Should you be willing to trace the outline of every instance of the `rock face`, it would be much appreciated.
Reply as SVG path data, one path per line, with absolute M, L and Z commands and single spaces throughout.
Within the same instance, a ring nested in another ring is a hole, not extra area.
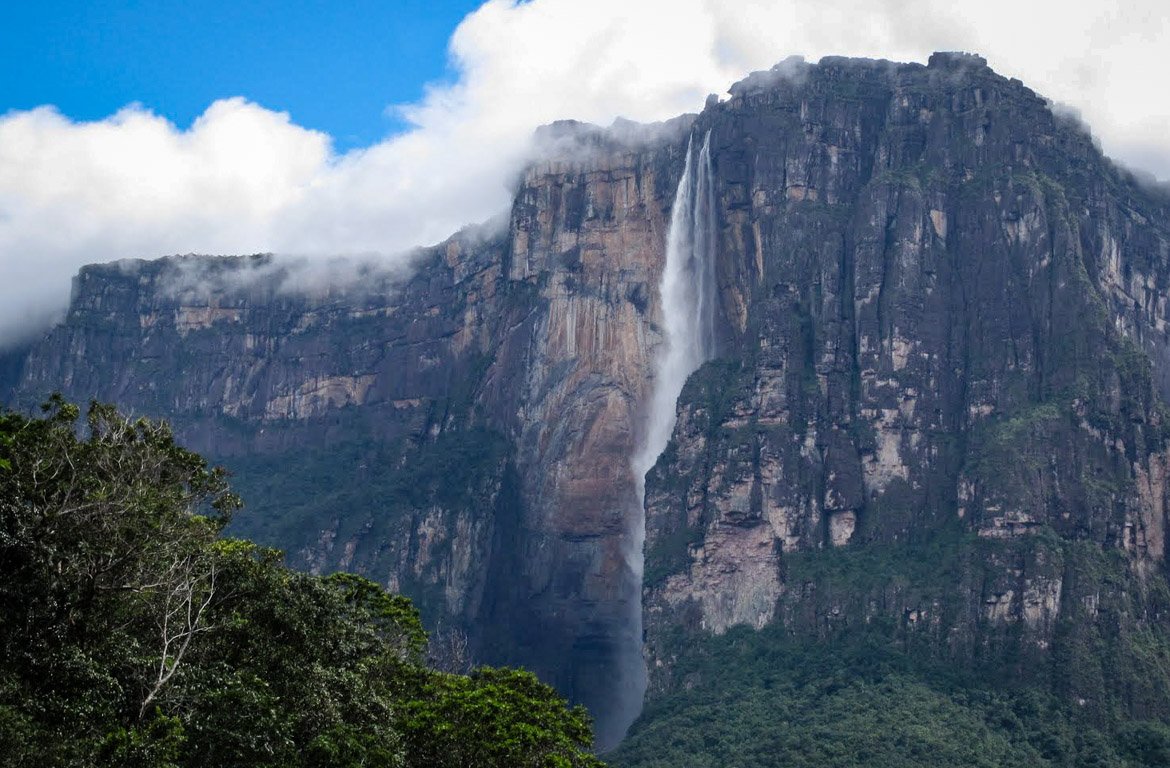
M 1075 655 L 1087 636 L 1110 642 L 1130 631 L 1165 631 L 1165 567 L 1170 377 L 1170 203 L 1105 162 L 1084 129 L 1058 117 L 1023 84 L 996 76 L 978 57 L 936 53 L 928 66 L 827 58 L 816 66 L 790 61 L 742 81 L 700 113 L 651 128 L 556 124 L 543 132 L 550 155 L 525 171 L 508 220 L 416 254 L 408 275 L 362 275 L 347 288 L 325 288 L 275 259 L 190 257 L 86 267 L 77 278 L 71 312 L 23 361 L 14 400 L 27 406 L 54 389 L 172 420 L 186 443 L 230 464 L 253 507 L 236 522 L 237 531 L 284 548 L 303 568 L 358 570 L 419 600 L 429 624 L 469 630 L 481 661 L 524 663 L 594 710 L 603 744 L 617 740 L 632 716 L 629 692 L 616 694 L 641 662 L 632 620 L 643 593 L 652 693 L 669 691 L 681 637 L 778 622 L 814 639 L 867 622 L 892 621 L 908 647 L 1017 670 L 1076 661 L 1070 691 L 1111 671 Z M 655 354 L 661 347 L 659 283 L 670 216 L 690 137 L 709 133 L 714 200 L 717 358 L 697 371 L 682 392 L 673 439 L 647 478 L 645 590 L 633 546 L 640 516 L 629 460 L 641 437 Z M 948 567 L 920 574 L 903 554 L 919 549 L 942 556 Z M 1133 685 L 1129 707 L 1170 708 L 1157 692 Z
M 411 277 L 359 276 L 349 290 L 327 288 L 307 293 L 292 286 L 301 276 L 265 257 L 225 258 L 180 257 L 85 267 L 75 281 L 73 300 L 66 320 L 35 347 L 25 364 L 18 397 L 28 407 L 56 388 L 79 400 L 95 396 L 131 411 L 171 419 L 183 441 L 235 469 L 239 486 L 254 508 L 238 517 L 235 530 L 287 549 L 293 563 L 313 570 L 356 569 L 421 598 L 434 618 L 459 624 L 477 618 L 488 586 L 481 563 L 489 558 L 498 528 L 492 511 L 512 503 L 504 481 L 508 460 L 501 435 L 472 420 L 473 379 L 480 376 L 497 327 L 516 321 L 521 303 L 500 294 L 503 246 L 498 237 L 467 234 L 417 257 L 419 268 Z
M 171 418 L 184 441 L 235 469 L 237 486 L 252 506 L 235 523 L 234 531 L 285 548 L 294 564 L 314 570 L 354 569 L 417 599 L 431 627 L 466 629 L 480 661 L 525 664 L 595 711 L 602 743 L 612 743 L 636 714 L 641 695 L 624 715 L 613 700 L 616 681 L 641 668 L 641 645 L 632 621 L 640 605 L 631 534 L 637 509 L 630 463 L 657 330 L 654 320 L 669 208 L 691 117 L 650 129 L 626 125 L 608 133 L 576 123 L 555 124 L 543 132 L 551 154 L 522 177 L 509 220 L 414 255 L 409 274 L 314 275 L 269 257 L 229 258 L 184 257 L 87 267 L 78 275 L 69 316 L 27 355 L 16 400 L 27 407 L 57 388 L 74 398 L 108 400 L 132 411 Z
M 758 75 L 733 88 L 734 99 L 705 110 L 695 129 L 710 130 L 722 219 L 717 262 L 723 309 L 720 358 L 693 376 L 682 396 L 672 444 L 648 479 L 646 566 L 647 651 L 656 692 L 672 689 L 672 660 L 685 646 L 678 636 L 783 622 L 796 635 L 825 639 L 853 626 L 889 621 L 904 644 L 1015 674 L 1042 676 L 1091 640 L 1110 644 L 1133 632 L 1164 631 L 1167 428 L 1167 290 L 1170 277 L 1170 205 L 1165 194 L 1146 192 L 1103 160 L 1081 128 L 1059 119 L 1024 85 L 995 76 L 977 56 L 935 55 L 927 68 L 829 59 L 781 78 Z M 1071 688 L 1098 691 L 1105 661 L 1090 654 L 1060 676 Z M 904 557 L 945 565 L 948 573 L 915 573 Z M 1128 678 L 1130 701 L 1154 694 Z

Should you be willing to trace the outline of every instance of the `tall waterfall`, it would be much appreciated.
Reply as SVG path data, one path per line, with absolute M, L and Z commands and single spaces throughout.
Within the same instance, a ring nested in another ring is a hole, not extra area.
M 696 159 L 690 142 L 683 173 L 676 192 L 667 239 L 666 261 L 660 285 L 660 291 L 665 342 L 655 361 L 655 373 L 643 443 L 633 459 L 633 468 L 638 484 L 639 499 L 644 505 L 645 477 L 667 445 L 675 425 L 677 400 L 688 377 L 714 355 L 715 278 L 714 274 L 715 218 L 714 192 L 711 175 L 709 130 Z
M 669 442 L 676 420 L 677 402 L 687 378 L 714 354 L 715 279 L 714 274 L 715 238 L 715 204 L 710 155 L 710 135 L 708 131 L 696 156 L 691 139 L 688 143 L 684 169 L 675 194 L 666 244 L 666 259 L 660 287 L 664 341 L 655 360 L 653 382 L 642 441 L 631 462 L 637 485 L 637 509 L 633 519 L 631 566 L 638 588 L 634 602 L 633 635 L 637 642 L 638 654 L 625 671 L 620 707 L 627 726 L 639 714 L 646 687 L 646 672 L 641 654 L 642 623 L 641 590 L 645 533 L 645 477 Z

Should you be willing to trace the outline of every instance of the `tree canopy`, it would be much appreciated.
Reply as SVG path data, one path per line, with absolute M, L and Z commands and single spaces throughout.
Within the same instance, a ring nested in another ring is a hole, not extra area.
M 83 419 L 80 408 L 55 396 L 37 419 L 7 411 L 0 418 L 0 766 L 383 766 L 595 766 L 589 717 L 524 670 L 480 668 L 462 676 L 426 666 L 427 635 L 411 602 L 356 574 L 313 576 L 284 568 L 280 552 L 220 534 L 239 504 L 225 473 L 178 445 L 165 422 L 126 418 L 109 405 L 91 404 Z

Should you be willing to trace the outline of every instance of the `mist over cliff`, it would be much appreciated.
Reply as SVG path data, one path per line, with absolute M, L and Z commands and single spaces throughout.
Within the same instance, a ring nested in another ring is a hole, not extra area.
M 227 463 L 250 506 L 235 522 L 237 532 L 286 549 L 293 565 L 314 571 L 355 570 L 417 600 L 429 625 L 465 629 L 479 661 L 524 664 L 594 712 L 602 746 L 616 745 L 639 710 L 642 675 L 648 674 L 650 707 L 714 681 L 703 654 L 747 627 L 755 638 L 827 647 L 856 631 L 881 631 L 882 646 L 1079 702 L 1087 717 L 1170 721 L 1170 686 L 1151 660 L 1170 647 L 1165 559 L 1170 383 L 1170 202 L 1104 158 L 1086 131 L 1020 82 L 996 75 L 979 56 L 936 53 L 927 65 L 838 58 L 785 64 L 747 77 L 698 113 L 649 128 L 562 123 L 546 129 L 547 155 L 522 174 L 506 221 L 417 252 L 411 269 L 317 292 L 289 289 L 278 259 L 184 257 L 82 268 L 64 321 L 29 349 L 0 364 L 14 383 L 13 402 L 29 407 L 52 389 L 171 419 L 186 443 Z

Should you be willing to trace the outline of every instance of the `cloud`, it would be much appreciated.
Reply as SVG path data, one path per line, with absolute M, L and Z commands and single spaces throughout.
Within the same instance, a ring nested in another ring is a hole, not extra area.
M 464 224 L 486 219 L 508 205 L 508 183 L 525 160 L 534 127 L 563 117 L 606 124 L 619 116 L 649 122 L 700 109 L 707 93 L 721 93 L 735 80 L 788 56 L 857 55 L 923 62 L 933 50 L 976 50 L 1000 73 L 1021 78 L 1039 93 L 1080 111 L 1109 154 L 1164 179 L 1170 178 L 1170 89 L 1149 85 L 1170 68 L 1170 19 L 1159 0 L 1089 3 L 993 1 L 942 4 L 919 0 L 746 0 L 734 3 L 717 0 L 490 0 L 462 22 L 449 43 L 455 81 L 431 87 L 419 103 L 397 106 L 409 130 L 368 148 L 337 154 L 328 136 L 296 126 L 288 116 L 238 98 L 216 101 L 190 128 L 180 129 L 141 106 L 130 106 L 102 122 L 76 123 L 47 107 L 0 118 L 0 340 L 32 331 L 64 307 L 71 273 L 86 262 L 187 252 L 236 253 L 271 251 L 302 255 L 377 254 L 389 259 L 413 246 L 438 241 Z
M 16 338 L 41 328 L 61 310 L 68 297 L 71 276 L 82 263 L 178 252 L 253 252 L 267 248 L 279 236 L 276 226 L 283 212 L 296 205 L 331 161 L 329 137 L 292 125 L 286 115 L 272 112 L 236 98 L 216 102 L 185 132 L 136 105 L 98 123 L 73 123 L 49 107 L 9 115 L 0 120 L 0 259 L 4 278 L 0 286 L 0 340 Z

